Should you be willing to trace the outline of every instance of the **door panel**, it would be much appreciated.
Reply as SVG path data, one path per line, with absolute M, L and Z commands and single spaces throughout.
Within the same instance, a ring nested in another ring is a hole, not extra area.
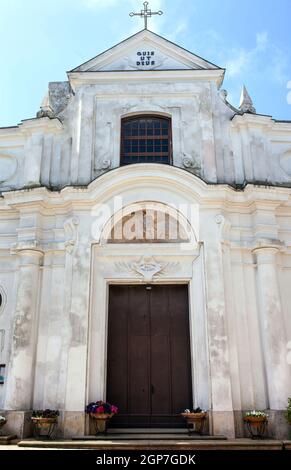
M 169 340 L 168 336 L 162 335 L 158 335 L 156 336 L 152 336 L 151 341 L 151 390 L 152 414 L 163 414 L 167 415 L 171 414 L 171 369 L 169 349 Z
M 128 365 L 128 347 L 127 328 L 128 306 L 128 292 L 121 286 L 114 286 L 114 291 L 109 298 L 109 305 L 108 330 L 110 331 L 107 358 L 107 381 L 110 391 L 110 399 L 112 403 L 118 403 L 119 409 L 127 409 L 127 402 L 128 392 L 127 387 Z
M 111 425 L 117 427 L 167 427 L 184 425 L 179 413 L 184 409 L 192 406 L 191 370 L 188 307 L 188 290 L 186 285 L 161 285 L 143 286 L 111 286 L 109 295 L 107 400 L 118 406 L 120 411 L 111 421 Z

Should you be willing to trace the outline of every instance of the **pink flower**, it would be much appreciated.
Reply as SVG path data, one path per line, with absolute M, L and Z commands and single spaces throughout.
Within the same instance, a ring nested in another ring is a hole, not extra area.
M 116 406 L 112 405 L 111 408 L 111 412 L 115 414 L 118 412 L 118 408 Z
M 96 410 L 96 413 L 104 413 L 104 407 L 103 406 L 99 406 Z

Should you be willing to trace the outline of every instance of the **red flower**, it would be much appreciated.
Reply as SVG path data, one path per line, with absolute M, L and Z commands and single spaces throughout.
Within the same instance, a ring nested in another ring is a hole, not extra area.
M 104 413 L 104 407 L 103 406 L 99 406 L 96 410 L 96 413 Z

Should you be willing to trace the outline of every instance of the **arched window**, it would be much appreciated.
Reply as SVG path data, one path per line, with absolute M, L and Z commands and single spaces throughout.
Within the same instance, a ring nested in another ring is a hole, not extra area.
M 135 163 L 157 163 L 172 164 L 172 159 L 171 118 L 152 116 L 147 115 L 123 119 L 121 125 L 121 165 L 125 165 Z

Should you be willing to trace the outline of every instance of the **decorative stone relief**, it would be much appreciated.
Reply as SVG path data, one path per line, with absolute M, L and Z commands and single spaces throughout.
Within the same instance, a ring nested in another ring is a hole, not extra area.
M 225 221 L 225 217 L 223 215 L 219 214 L 215 216 L 215 222 L 219 225 L 223 224 Z
M 112 154 L 113 150 L 113 133 L 112 122 L 109 121 L 106 123 L 104 135 L 102 136 L 98 134 L 97 140 L 101 144 L 96 147 L 95 152 L 95 159 L 94 170 L 95 174 L 101 174 L 107 170 L 111 167 L 111 159 L 109 158 Z
M 101 169 L 106 170 L 110 169 L 111 165 L 111 160 L 103 160 L 102 163 Z
M 256 162 L 256 165 L 258 165 L 262 162 L 260 161 L 264 161 L 265 150 L 264 149 L 264 142 L 262 138 L 258 136 L 256 136 L 252 138 L 251 143 L 251 148 L 253 157 Z
M 156 277 L 165 274 L 170 271 L 173 270 L 179 266 L 178 262 L 161 263 L 155 260 L 154 256 L 144 256 L 137 262 L 129 263 L 123 262 L 119 262 L 115 263 L 116 269 L 120 272 L 136 273 L 143 277 L 144 282 L 151 282 L 155 276 Z
M 219 95 L 223 101 L 223 102 L 227 102 L 226 101 L 228 94 L 227 90 L 223 89 L 222 88 L 219 92 Z
M 218 226 L 220 233 L 221 241 L 224 243 L 229 243 L 230 234 L 231 224 L 230 220 L 223 215 L 221 214 L 217 214 L 215 217 L 215 221 Z
M 6 303 L 6 294 L 3 288 L 0 285 L 0 314 L 2 313 L 5 307 Z
M 287 175 L 291 176 L 291 150 L 287 150 L 283 155 L 281 155 L 279 162 L 280 160 L 280 165 L 283 170 Z
M 201 172 L 201 165 L 198 161 L 198 155 L 196 154 L 195 153 L 193 157 L 184 153 L 183 155 L 182 162 L 183 166 L 189 171 L 200 174 L 199 173 Z
M 70 254 L 72 253 L 75 247 L 78 242 L 78 230 L 77 228 L 79 224 L 79 222 L 78 218 L 74 217 L 69 219 L 64 223 L 65 236 L 66 238 L 65 245 L 66 251 Z
M 2 359 L 2 354 L 4 350 L 5 340 L 5 331 L 4 329 L 0 329 L 0 359 Z
M 7 155 L 0 155 L 0 184 L 13 178 L 17 170 L 18 164 L 17 165 L 17 160 L 15 156 Z

